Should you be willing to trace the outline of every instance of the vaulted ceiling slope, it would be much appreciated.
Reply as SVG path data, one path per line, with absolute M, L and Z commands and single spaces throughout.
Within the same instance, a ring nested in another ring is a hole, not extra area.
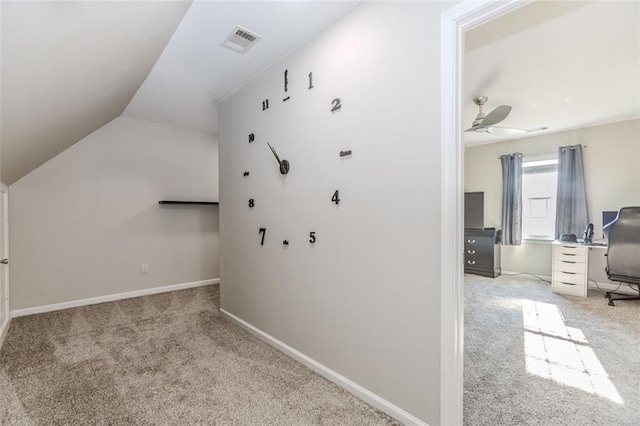
M 10 184 L 121 114 L 148 74 L 191 4 L 191 1 L 57 2 L 2 1 L 2 130 L 2 182 Z
M 499 126 L 527 129 L 549 126 L 547 133 L 631 119 L 640 117 L 640 1 L 555 2 L 537 1 L 470 31 L 466 36 L 468 48 L 465 57 L 465 98 L 464 121 L 465 128 L 469 128 L 479 109 L 472 101 L 475 96 L 484 95 L 490 97 L 485 106 L 485 113 L 502 104 L 514 106 L 511 113 Z M 486 133 L 465 133 L 465 141 L 468 145 L 505 140 Z
M 242 1 L 226 2 L 195 0 L 150 74 L 123 114 L 131 117 L 212 132 L 218 132 L 217 113 L 217 101 L 250 78 L 328 27 L 360 2 L 336 1 Z M 263 37 L 250 51 L 243 55 L 219 46 L 236 25 L 243 27 Z

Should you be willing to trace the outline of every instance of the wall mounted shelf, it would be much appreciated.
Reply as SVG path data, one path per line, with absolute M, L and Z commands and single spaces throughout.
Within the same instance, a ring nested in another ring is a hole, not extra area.
M 216 202 L 196 201 L 185 201 L 165 200 L 161 200 L 158 204 L 165 205 L 217 205 L 220 203 Z

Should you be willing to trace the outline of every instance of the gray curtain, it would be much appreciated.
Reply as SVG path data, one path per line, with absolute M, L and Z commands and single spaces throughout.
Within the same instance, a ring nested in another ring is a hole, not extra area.
M 583 162 L 583 156 L 582 145 L 578 145 L 572 146 L 559 147 L 558 163 L 558 175 L 556 221 L 555 234 L 558 239 L 562 233 L 574 233 L 579 239 L 589 221 L 587 207 L 586 189 Z
M 520 245 L 522 240 L 522 168 L 523 156 L 520 152 L 501 156 L 503 186 L 502 209 L 502 245 Z

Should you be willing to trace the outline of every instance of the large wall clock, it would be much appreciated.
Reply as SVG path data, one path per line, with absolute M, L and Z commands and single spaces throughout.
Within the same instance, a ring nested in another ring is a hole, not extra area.
M 272 166 L 272 172 L 279 174 L 285 179 L 284 184 L 290 179 L 296 179 L 296 170 L 303 168 L 305 164 L 293 164 L 287 157 L 287 153 L 283 151 L 279 152 L 278 140 L 267 140 L 269 136 L 263 137 L 265 133 L 257 128 L 248 135 L 248 142 L 253 150 L 263 150 L 264 161 L 268 161 Z M 304 243 L 313 245 L 322 238 L 315 229 L 310 229 L 303 235 L 271 235 L 268 223 L 256 228 L 256 243 L 263 247 L 278 244 L 284 247 Z M 295 108 L 296 101 L 305 102 L 304 98 L 293 100 L 289 91 L 291 86 L 290 78 L 293 73 L 288 70 L 283 71 L 283 91 L 282 102 L 270 102 L 269 98 L 262 98 L 259 105 L 264 114 L 268 114 L 277 108 Z M 246 202 L 247 209 L 257 209 L 265 203 L 276 203 L 268 194 L 254 194 Z M 326 203 L 332 203 L 336 208 L 342 201 L 339 188 L 326 187 Z M 344 106 L 340 97 L 335 97 L 326 103 L 326 114 L 338 114 Z M 307 93 L 314 88 L 314 72 L 304 73 L 307 84 L 304 88 Z M 242 170 L 243 177 L 249 179 L 267 179 L 267 176 L 257 176 L 249 170 Z M 339 157 L 348 157 L 352 155 L 352 150 L 340 150 L 336 148 L 335 155 Z

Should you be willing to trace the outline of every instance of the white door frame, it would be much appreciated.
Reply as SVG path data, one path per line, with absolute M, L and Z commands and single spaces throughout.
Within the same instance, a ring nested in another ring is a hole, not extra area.
M 463 421 L 463 365 L 464 339 L 463 335 L 464 315 L 463 271 L 463 222 L 464 162 L 463 128 L 464 86 L 464 32 L 531 2 L 531 0 L 468 0 L 443 13 L 441 20 L 441 161 L 442 168 L 441 199 L 441 379 L 440 387 L 441 413 L 440 423 L 444 425 L 461 425 Z
M 5 291 L 7 291 L 7 296 L 5 299 L 5 294 L 0 294 L 0 303 L 4 304 L 5 312 L 5 318 L 0 318 L 0 347 L 1 347 L 8 328 L 9 322 L 11 318 L 10 310 L 9 289 L 9 280 L 8 265 L 7 265 L 0 268 L 0 272 L 4 281 L 5 287 Z M 4 244 L 4 253 L 8 259 L 9 258 L 8 233 L 9 229 L 8 222 L 5 222 L 3 217 L 0 217 L 0 224 L 4 229 L 4 234 L 5 240 L 0 242 L 0 244 Z M 8 189 L 4 184 L 0 183 L 0 197 L 4 197 L 4 208 L 7 215 L 8 215 Z

